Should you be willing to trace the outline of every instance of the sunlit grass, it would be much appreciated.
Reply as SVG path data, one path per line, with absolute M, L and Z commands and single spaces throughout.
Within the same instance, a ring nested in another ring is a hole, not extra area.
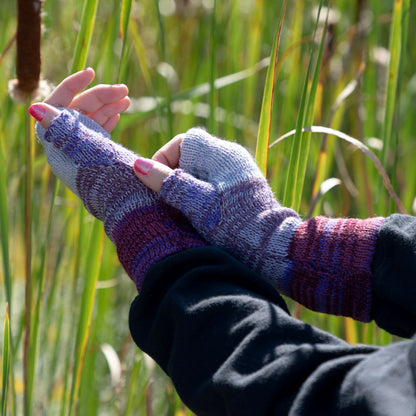
M 326 27 L 326 1 L 304 0 L 289 2 L 282 22 L 282 3 L 272 0 L 192 1 L 80 1 L 49 0 L 44 2 L 43 77 L 55 85 L 72 71 L 91 65 L 97 71 L 96 83 L 126 82 L 133 104 L 114 133 L 114 139 L 148 157 L 173 135 L 200 124 L 216 134 L 249 146 L 266 172 L 277 197 L 296 207 L 304 217 L 310 214 L 358 216 L 386 215 L 399 209 L 383 185 L 384 178 L 375 162 L 356 145 L 324 131 L 312 135 L 303 128 L 313 125 L 333 129 L 359 141 L 379 159 L 404 209 L 413 214 L 416 187 L 414 102 L 416 98 L 415 53 L 409 46 L 416 30 L 409 22 L 415 14 L 408 1 L 369 0 L 362 10 L 364 2 L 345 0 L 336 1 L 337 14 L 330 11 Z M 167 378 L 133 345 L 128 332 L 128 314 L 134 287 L 119 265 L 113 245 L 103 236 L 102 225 L 92 220 L 72 194 L 53 179 L 40 146 L 34 141 L 25 106 L 14 103 L 8 95 L 8 80 L 15 78 L 15 50 L 13 44 L 15 28 L 14 0 L 0 1 L 0 231 L 3 289 L 0 293 L 0 316 L 4 317 L 2 407 L 4 414 L 171 415 L 190 414 L 180 402 Z M 389 343 L 392 337 L 374 326 L 314 313 L 290 303 L 293 312 L 308 322 L 353 342 Z M 293 138 L 289 137 L 269 149 L 267 144 L 293 130 L 299 135 L 291 162 Z M 24 341 L 29 342 L 27 367 L 23 372 Z M 116 378 L 110 369 L 119 363 L 123 371 Z M 321 4 L 323 21 L 317 22 L 317 9 Z M 102 351 L 106 344 L 117 358 Z M 292 195 L 285 198 L 285 185 Z M 8 302 L 11 321 L 5 313 Z
M 6 303 L 6 309 L 4 322 L 3 333 L 2 353 L 3 357 L 2 364 L 2 385 L 1 408 L 1 415 L 7 415 L 7 408 L 9 381 L 9 377 L 11 366 L 11 355 L 10 322 L 9 316 L 8 303 Z
M 304 126 L 311 125 L 314 119 L 316 97 L 319 84 L 320 72 L 326 36 L 327 22 L 326 17 L 318 47 L 317 53 L 312 52 L 309 61 L 304 82 L 296 125 L 296 131 L 294 139 L 292 143 L 284 190 L 283 205 L 299 210 L 303 191 L 307 162 L 308 162 L 310 147 L 310 133 L 302 131 Z M 314 33 L 314 40 L 316 36 L 318 30 L 323 2 L 320 0 Z
M 287 1 L 285 1 L 283 5 L 278 27 L 272 49 L 271 51 L 270 62 L 266 76 L 258 130 L 256 150 L 256 161 L 259 167 L 265 176 L 267 175 L 267 170 L 268 152 L 270 140 L 273 112 L 274 93 L 277 80 L 276 78 L 278 62 L 278 56 L 281 33 L 287 6 Z

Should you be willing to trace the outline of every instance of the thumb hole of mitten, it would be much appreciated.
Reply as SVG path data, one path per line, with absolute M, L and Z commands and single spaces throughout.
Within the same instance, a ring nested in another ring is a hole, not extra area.
M 55 118 L 61 113 L 56 108 L 48 104 L 44 103 L 35 103 L 28 110 L 31 115 L 46 129 L 48 128 L 54 118 Z
M 135 162 L 133 167 L 136 175 L 143 183 L 155 192 L 159 192 L 162 186 L 164 180 L 172 173 L 172 169 L 165 165 L 159 162 L 149 159 L 139 157 Z

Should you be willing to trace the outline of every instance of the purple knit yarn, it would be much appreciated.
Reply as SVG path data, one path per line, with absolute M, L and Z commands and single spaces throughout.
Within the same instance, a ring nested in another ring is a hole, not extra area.
M 179 212 L 175 213 L 174 209 L 161 202 L 149 207 L 139 208 L 127 214 L 115 227 L 113 231 L 113 236 L 120 262 L 128 274 L 134 281 L 139 292 L 141 288 L 146 271 L 154 264 L 167 256 L 184 250 L 205 246 L 206 244 L 195 232 L 186 219 Z
M 290 272 L 285 278 L 289 280 L 290 294 L 292 298 L 314 310 L 344 316 L 350 316 L 360 321 L 367 322 L 371 320 L 372 279 L 371 262 L 374 254 L 378 231 L 384 221 L 383 217 L 364 220 L 352 219 L 331 219 L 323 217 L 316 217 L 302 223 L 297 229 L 293 237 L 289 250 L 289 255 L 292 265 Z

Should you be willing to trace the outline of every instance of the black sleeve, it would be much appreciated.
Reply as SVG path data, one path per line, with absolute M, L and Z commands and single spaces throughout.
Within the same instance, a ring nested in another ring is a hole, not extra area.
M 372 268 L 373 272 L 373 318 L 378 325 L 389 332 L 407 338 L 413 336 L 416 332 L 416 217 L 405 215 L 395 214 L 386 219 L 379 232 Z
M 137 345 L 151 356 L 171 378 L 181 398 L 198 415 L 237 415 L 241 416 L 284 415 L 414 415 L 416 407 L 416 341 L 405 341 L 383 348 L 371 346 L 352 346 L 341 340 L 289 316 L 283 299 L 266 283 L 227 253 L 215 248 L 207 247 L 187 251 L 168 257 L 151 268 L 146 277 L 141 294 L 133 302 L 130 313 L 130 331 Z

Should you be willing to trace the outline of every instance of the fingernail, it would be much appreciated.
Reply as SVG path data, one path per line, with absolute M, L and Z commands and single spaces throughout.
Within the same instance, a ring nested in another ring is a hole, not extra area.
M 46 111 L 44 107 L 38 104 L 33 104 L 28 110 L 30 114 L 31 115 L 39 122 L 41 122 L 43 119 L 46 113 Z
M 154 162 L 148 159 L 140 158 L 139 158 L 135 161 L 134 166 L 134 168 L 135 172 L 136 172 L 143 175 L 148 175 L 152 168 L 153 168 Z

